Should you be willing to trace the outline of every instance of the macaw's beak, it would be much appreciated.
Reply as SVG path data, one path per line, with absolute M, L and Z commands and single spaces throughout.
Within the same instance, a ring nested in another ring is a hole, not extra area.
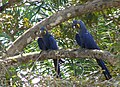
M 72 28 L 75 28 L 75 24 L 72 24 Z
M 79 29 L 80 28 L 80 24 L 76 23 L 78 24 L 72 24 L 72 28 L 76 28 Z

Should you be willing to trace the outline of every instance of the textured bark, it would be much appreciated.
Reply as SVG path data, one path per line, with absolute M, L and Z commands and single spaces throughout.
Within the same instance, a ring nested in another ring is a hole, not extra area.
M 27 31 L 14 41 L 12 45 L 8 47 L 7 52 L 8 55 L 11 56 L 23 50 L 24 47 L 35 39 L 37 35 L 36 36 L 36 32 L 38 32 L 41 26 L 47 26 L 50 30 L 51 28 L 56 26 L 62 22 L 66 21 L 71 18 L 73 18 L 77 16 L 82 16 L 80 15 L 85 14 L 91 12 L 100 11 L 104 9 L 116 7 L 120 7 L 120 0 L 94 0 L 94 1 L 86 3 L 82 5 L 80 5 L 72 6 L 56 13 L 42 21 L 36 24 L 36 25 L 29 29 Z
M 7 65 L 13 65 L 17 63 L 17 64 L 30 62 L 31 60 L 34 61 L 49 59 L 53 59 L 66 58 L 95 58 L 99 59 L 102 58 L 103 60 L 107 60 L 109 63 L 113 65 L 117 62 L 118 62 L 117 59 L 115 59 L 113 55 L 108 52 L 100 50 L 92 50 L 80 49 L 76 49 L 72 50 L 71 49 L 67 50 L 56 50 L 52 51 L 54 50 L 48 51 L 43 51 L 40 55 L 40 52 L 37 52 L 25 54 L 12 57 L 9 57 L 2 60 L 1 58 L 0 63 L 3 63 Z

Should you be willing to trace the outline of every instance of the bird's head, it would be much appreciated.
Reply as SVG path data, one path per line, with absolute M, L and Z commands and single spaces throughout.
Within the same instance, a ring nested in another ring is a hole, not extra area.
M 80 26 L 79 21 L 75 20 L 74 20 L 72 24 L 72 28 L 80 29 Z
M 47 31 L 45 27 L 41 27 L 40 30 L 40 35 L 42 38 L 45 34 L 46 36 Z
M 80 32 L 87 32 L 86 26 L 85 25 L 83 21 L 81 19 L 80 21 L 74 20 L 72 26 L 74 28 L 79 29 Z

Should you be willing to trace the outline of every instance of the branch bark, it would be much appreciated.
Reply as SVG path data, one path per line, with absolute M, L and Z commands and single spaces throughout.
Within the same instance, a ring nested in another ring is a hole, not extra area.
M 87 13 L 91 12 L 100 11 L 104 9 L 116 7 L 120 7 L 120 0 L 94 0 L 94 1 L 86 3 L 82 5 L 80 5 L 72 6 L 56 13 L 42 21 L 36 24 L 36 25 L 29 29 L 18 38 L 14 41 L 12 45 L 8 47 L 7 52 L 8 55 L 11 56 L 23 50 L 24 47 L 35 39 L 37 35 L 36 36 L 36 32 L 38 32 L 41 26 L 45 26 L 49 28 L 50 30 L 53 26 L 54 27 L 63 22 L 69 20 L 67 19 L 73 18 L 77 16 L 80 16 Z
M 116 64 L 117 60 L 118 59 L 115 59 L 113 55 L 106 51 L 99 50 L 95 50 L 79 49 L 73 49 L 75 50 L 71 49 L 67 49 L 69 50 L 59 50 L 43 51 L 42 53 L 38 52 L 23 54 L 24 55 L 19 55 L 12 57 L 11 57 L 0 59 L 0 63 L 3 63 L 9 65 L 13 65 L 17 63 L 17 65 L 21 63 L 26 63 L 32 61 L 30 60 L 34 61 L 50 59 L 54 59 L 67 58 L 90 58 L 88 59 L 92 58 L 96 58 L 98 59 L 102 58 L 103 60 L 107 60 L 109 63 L 113 65 Z

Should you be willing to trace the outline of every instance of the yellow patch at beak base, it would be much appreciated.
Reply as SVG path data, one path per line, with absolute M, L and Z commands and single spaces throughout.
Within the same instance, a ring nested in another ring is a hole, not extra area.
M 80 24 L 78 24 L 77 25 L 80 29 Z

